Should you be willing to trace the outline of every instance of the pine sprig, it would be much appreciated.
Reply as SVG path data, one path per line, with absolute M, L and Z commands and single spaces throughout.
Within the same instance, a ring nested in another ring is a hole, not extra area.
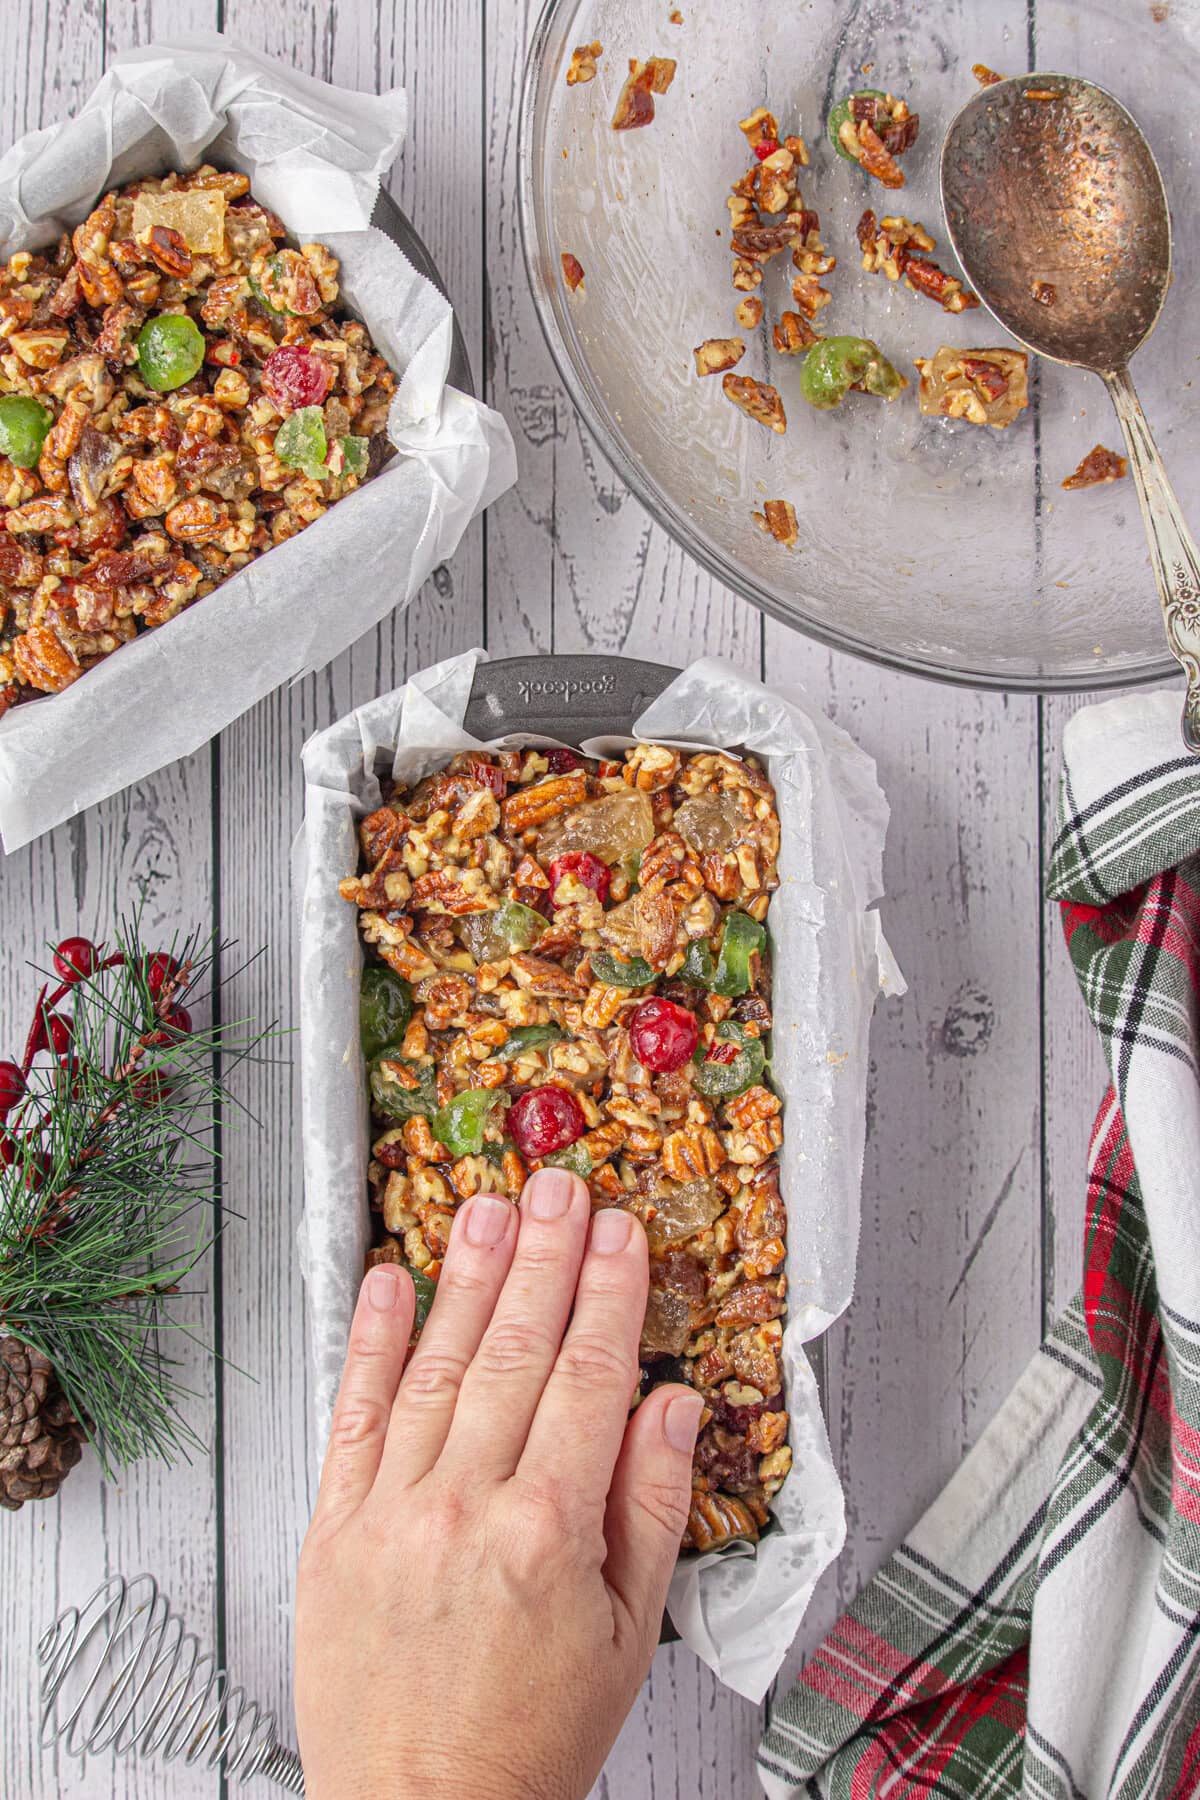
M 85 958 L 85 971 L 42 991 L 22 1066 L 24 1089 L 0 1136 L 0 1336 L 10 1332 L 42 1352 L 53 1365 L 72 1408 L 89 1433 L 106 1474 L 147 1454 L 168 1462 L 204 1446 L 179 1409 L 186 1396 L 170 1334 L 192 1335 L 181 1308 L 185 1284 L 218 1232 L 214 1127 L 234 1101 L 226 1085 L 230 1067 L 256 1052 L 271 1034 L 253 1030 L 245 1019 L 211 1029 L 195 1028 L 183 1006 L 205 1008 L 223 983 L 216 972 L 220 945 L 195 933 L 152 955 L 142 949 L 136 916 L 121 925 L 112 952 Z M 69 994 L 71 1019 L 52 1011 Z

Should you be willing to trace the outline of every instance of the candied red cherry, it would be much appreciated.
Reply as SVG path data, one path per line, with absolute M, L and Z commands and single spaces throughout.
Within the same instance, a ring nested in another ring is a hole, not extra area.
M 699 1039 L 699 1025 L 695 1014 L 685 1007 L 667 999 L 654 997 L 639 1004 L 631 1016 L 628 1029 L 634 1055 L 642 1066 L 655 1072 L 670 1072 L 683 1067 L 694 1054 Z
M 5 1117 L 20 1101 L 24 1095 L 26 1088 L 25 1078 L 20 1068 L 15 1062 L 7 1061 L 0 1061 L 0 1118 Z
M 552 906 L 556 904 L 556 892 L 559 884 L 565 876 L 569 875 L 596 893 L 602 904 L 607 897 L 611 880 L 609 868 L 597 857 L 589 851 L 573 851 L 554 858 L 549 865 L 549 899 Z
M 63 981 L 73 983 L 94 973 L 98 962 L 98 953 L 95 945 L 89 940 L 80 936 L 66 938 L 57 946 L 53 958 L 54 968 Z
M 334 371 L 329 361 L 302 346 L 284 345 L 271 352 L 262 366 L 262 387 L 280 413 L 288 414 L 300 408 L 322 405 L 333 383 Z
M 757 159 L 761 162 L 776 152 L 780 147 L 778 140 L 770 138 L 764 138 L 755 148 L 754 153 Z
M 582 766 L 582 758 L 574 751 L 568 748 L 550 748 L 546 753 L 549 772 L 553 774 L 564 774 Z
M 523 1094 L 511 1107 L 507 1116 L 508 1129 L 522 1156 L 529 1160 L 542 1159 L 573 1144 L 586 1130 L 587 1122 L 578 1098 L 570 1090 L 554 1085 L 544 1085 Z
M 167 981 L 178 973 L 179 965 L 176 959 L 166 953 L 158 952 L 149 956 L 146 963 L 146 981 L 150 993 L 154 998 L 158 997 Z

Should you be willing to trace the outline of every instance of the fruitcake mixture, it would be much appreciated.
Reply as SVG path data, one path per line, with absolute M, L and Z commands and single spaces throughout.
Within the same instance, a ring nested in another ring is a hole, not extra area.
M 15 254 L 0 271 L 0 713 L 19 701 L 59 691 L 139 632 L 160 626 L 272 546 L 293 536 L 380 468 L 390 451 L 384 429 L 396 378 L 376 353 L 364 326 L 338 310 L 339 264 L 321 244 L 289 247 L 281 221 L 252 199 L 247 177 L 205 166 L 190 175 L 140 181 L 105 195 L 88 218 L 49 252 Z
M 771 784 L 753 759 L 639 744 L 617 761 L 585 760 L 571 750 L 464 753 L 410 791 L 394 792 L 361 824 L 361 874 L 340 884 L 343 897 L 358 906 L 366 957 L 360 1015 L 374 1123 L 369 1195 L 378 1221 L 371 1261 L 401 1261 L 414 1273 L 420 1322 L 429 1306 L 457 1204 L 484 1189 L 517 1198 L 529 1173 L 547 1163 L 569 1167 L 587 1180 L 595 1207 L 628 1207 L 645 1223 L 651 1251 L 651 1289 L 642 1333 L 639 1399 L 660 1381 L 686 1381 L 705 1395 L 685 1549 L 756 1538 L 791 1462 L 781 1371 L 786 1216 L 779 1189 L 780 1102 L 770 1086 L 765 1052 L 771 1019 L 766 913 L 777 879 L 780 830 Z

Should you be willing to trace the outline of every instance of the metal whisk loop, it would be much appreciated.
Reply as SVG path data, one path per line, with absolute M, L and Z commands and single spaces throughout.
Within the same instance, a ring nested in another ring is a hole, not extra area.
M 237 1774 L 242 1782 L 257 1774 L 300 1796 L 305 1784 L 298 1756 L 278 1743 L 275 1718 L 235 1688 L 170 1607 L 153 1577 L 143 1574 L 129 1581 L 117 1575 L 101 1585 L 82 1609 L 67 1609 L 42 1638 L 38 1653 L 43 1667 L 41 1741 L 45 1748 L 61 1742 L 69 1754 L 80 1757 L 113 1748 L 118 1755 L 137 1754 L 169 1764 L 177 1760 Z

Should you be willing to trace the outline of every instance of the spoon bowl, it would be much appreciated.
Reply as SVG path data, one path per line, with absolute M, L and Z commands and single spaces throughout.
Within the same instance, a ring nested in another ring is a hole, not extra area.
M 940 170 L 941 193 L 948 234 L 968 280 L 1000 324 L 1038 355 L 1091 370 L 1105 381 L 1121 424 L 1154 566 L 1168 643 L 1188 678 L 1181 728 L 1188 750 L 1200 753 L 1200 559 L 1130 378 L 1127 363 L 1157 323 L 1171 278 L 1172 244 L 1166 191 L 1153 152 L 1133 118 L 1111 93 L 1079 77 L 1040 73 L 1003 79 L 977 92 L 953 118 L 943 145 Z
M 982 88 L 959 112 L 946 135 L 941 162 L 942 195 L 949 235 L 968 275 L 1000 322 L 1039 355 L 1104 373 L 1124 366 L 1155 325 L 1171 278 L 1171 229 L 1163 180 L 1147 141 L 1128 111 L 1106 90 L 1074 77 L 1025 75 Z M 1040 282 L 1050 284 L 1055 296 L 1051 305 L 1038 298 Z

